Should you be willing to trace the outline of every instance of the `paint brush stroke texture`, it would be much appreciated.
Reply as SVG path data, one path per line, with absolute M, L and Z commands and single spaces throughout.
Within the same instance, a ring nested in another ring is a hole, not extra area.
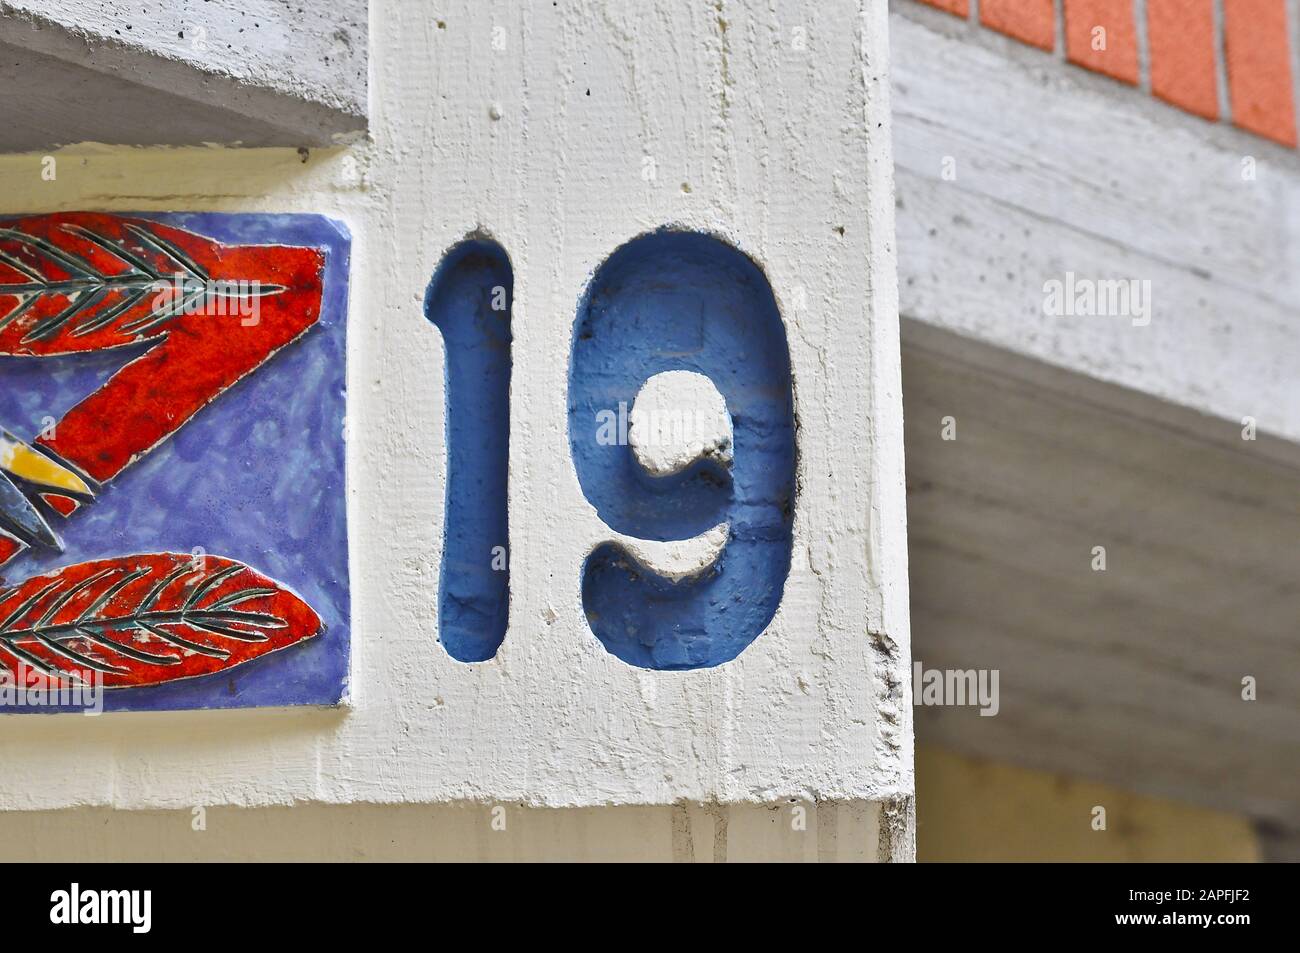
M 509 458 L 512 269 L 505 251 L 495 241 L 468 238 L 445 254 L 427 290 L 425 306 L 426 316 L 441 331 L 446 355 L 447 381 L 447 483 L 439 605 L 439 639 L 451 658 L 464 662 L 480 662 L 493 658 L 505 638 L 508 622 L 509 584 L 507 499 Z
M 59 527 L 67 552 L 31 551 L 3 568 L 9 584 L 78 563 L 136 553 L 211 553 L 243 563 L 301 597 L 319 616 L 325 630 L 319 637 L 223 675 L 108 693 L 107 709 L 152 709 L 336 703 L 345 695 L 350 638 L 343 439 L 347 281 L 350 240 L 343 226 L 318 216 L 195 214 L 131 215 L 135 221 L 183 230 L 225 246 L 290 245 L 291 258 L 305 250 L 324 257 L 318 319 L 308 332 L 290 340 L 263 366 L 232 385 L 207 406 L 198 400 L 189 423 L 139 459 L 75 461 L 90 476 L 111 477 L 92 503 Z M 106 351 L 58 356 L 0 356 L 0 422 L 19 435 L 38 434 L 86 401 L 127 364 L 160 349 L 154 339 Z M 65 460 L 83 443 L 61 426 L 50 441 Z M 227 275 L 212 268 L 213 277 L 255 278 L 293 288 L 301 276 Z M 263 315 L 274 318 L 284 294 L 262 298 Z M 266 253 L 266 248 L 225 250 L 236 255 Z
M 585 495 L 611 530 L 641 539 L 666 541 L 690 539 L 726 522 L 729 541 L 715 563 L 695 576 L 673 582 L 641 564 L 617 541 L 605 542 L 593 551 L 583 568 L 582 599 L 589 626 L 608 652 L 633 666 L 662 670 L 704 669 L 733 660 L 764 632 L 780 605 L 791 563 L 795 501 L 795 427 L 789 350 L 782 320 L 767 278 L 745 254 L 711 235 L 662 229 L 621 245 L 598 269 L 580 305 L 575 325 L 569 381 L 569 437 L 573 460 Z M 644 380 L 668 371 L 689 371 L 710 378 L 724 399 L 732 422 L 734 449 L 726 466 L 707 458 L 673 476 L 651 478 L 637 465 L 629 445 L 598 440 L 595 425 L 601 412 L 632 404 Z

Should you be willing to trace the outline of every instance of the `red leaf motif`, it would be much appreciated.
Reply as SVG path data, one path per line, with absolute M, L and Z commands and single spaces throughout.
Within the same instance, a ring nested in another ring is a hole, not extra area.
M 46 358 L 112 350 L 133 344 L 148 344 L 147 350 L 124 364 L 104 385 L 77 403 L 48 433 L 32 441 L 102 485 L 109 482 L 176 432 L 215 399 L 307 332 L 320 319 L 326 258 L 323 249 L 302 246 L 226 244 L 158 221 L 99 213 L 71 212 L 0 220 L 0 357 Z M 0 533 L 0 566 L 23 550 L 24 543 Z M 60 515 L 71 516 L 82 502 L 53 494 L 45 499 Z
M 0 593 L 0 665 L 28 689 L 48 689 L 92 679 L 107 689 L 151 685 L 223 671 L 319 635 L 323 628 L 320 618 L 299 596 L 241 563 L 220 557 L 179 554 L 148 554 L 82 563 L 33 578 Z
M 151 221 L 90 213 L 67 213 L 0 222 L 0 355 L 51 356 L 107 350 L 167 336 L 170 332 L 232 334 L 240 328 L 240 307 L 314 288 L 319 284 L 320 255 L 312 251 L 274 246 L 252 247 L 224 246 L 181 229 Z

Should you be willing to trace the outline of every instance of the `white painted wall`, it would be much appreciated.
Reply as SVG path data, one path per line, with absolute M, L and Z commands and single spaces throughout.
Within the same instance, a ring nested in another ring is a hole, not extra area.
M 890 855 L 907 855 L 906 806 L 913 791 L 904 494 L 884 0 L 754 4 L 609 3 L 551 4 L 416 3 L 379 0 L 371 11 L 372 142 L 301 159 L 291 150 L 139 150 L 85 146 L 59 152 L 57 181 L 42 182 L 39 155 L 0 157 L 0 211 L 218 209 L 322 212 L 346 220 L 354 235 L 349 367 L 349 481 L 354 611 L 353 705 L 349 711 L 260 711 L 0 719 L 0 808 L 32 810 L 84 805 L 150 809 L 214 805 L 507 801 L 535 806 L 664 805 L 681 800 L 753 804 L 788 798 L 888 802 L 901 819 Z M 619 243 L 668 222 L 730 238 L 766 270 L 788 326 L 800 433 L 795 562 L 777 619 L 738 660 L 716 669 L 677 674 L 634 670 L 606 654 L 585 624 L 578 587 L 583 557 L 609 535 L 580 493 L 565 434 L 567 360 L 574 310 L 588 276 Z M 443 251 L 474 228 L 488 228 L 512 256 L 515 278 L 511 469 L 512 627 L 496 660 L 471 667 L 452 661 L 435 641 L 444 480 L 442 344 L 421 311 L 422 294 Z
M 0 834 L 5 862 L 274 861 L 623 862 L 853 862 L 912 858 L 911 841 L 899 842 L 876 803 L 786 802 L 759 805 L 679 804 L 555 809 L 459 802 L 444 805 L 298 804 L 291 807 L 185 809 L 127 811 L 98 808 L 32 812 L 0 812 Z

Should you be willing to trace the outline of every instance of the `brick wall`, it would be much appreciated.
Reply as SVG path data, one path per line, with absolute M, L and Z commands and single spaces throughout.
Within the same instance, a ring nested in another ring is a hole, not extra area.
M 1291 147 L 1296 147 L 1295 60 L 1300 7 L 1292 0 L 918 0 L 926 4 L 1061 57 L 1070 63 L 1144 90 L 1175 107 L 1211 121 L 1227 121 L 1244 130 Z

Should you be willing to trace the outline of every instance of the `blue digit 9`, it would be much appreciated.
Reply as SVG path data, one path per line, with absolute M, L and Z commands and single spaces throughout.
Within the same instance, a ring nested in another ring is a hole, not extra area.
M 796 454 L 790 359 L 784 327 L 768 280 L 747 256 L 716 238 L 696 233 L 664 230 L 639 237 L 617 249 L 599 268 L 581 301 L 575 325 L 569 380 L 569 434 L 571 451 L 582 489 L 605 523 L 618 533 L 646 541 L 690 540 L 725 522 L 728 539 L 718 558 L 702 571 L 680 579 L 658 574 L 614 539 L 598 545 L 584 562 L 582 602 L 591 630 L 608 651 L 629 664 L 650 669 L 694 669 L 718 665 L 736 658 L 770 623 L 780 603 L 791 560 Z M 630 446 L 622 422 L 645 382 L 655 375 L 676 370 L 709 377 L 725 401 L 733 435 L 729 455 L 704 459 L 670 476 L 647 474 Z M 610 440 L 607 424 L 612 413 L 620 422 L 617 440 Z

